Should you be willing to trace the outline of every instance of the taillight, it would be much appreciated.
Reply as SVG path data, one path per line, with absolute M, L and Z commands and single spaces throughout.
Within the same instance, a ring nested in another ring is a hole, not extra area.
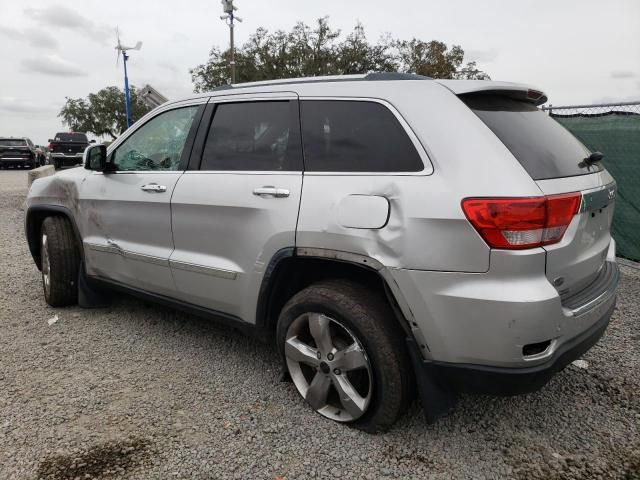
M 53 145 L 51 142 L 48 146 L 48 150 L 51 151 L 53 149 Z
M 581 200 L 581 193 L 572 193 L 559 195 L 519 198 L 467 198 L 462 201 L 462 208 L 467 218 L 474 227 L 491 248 L 504 249 L 526 249 L 559 242 L 562 238 L 573 217 L 578 211 Z

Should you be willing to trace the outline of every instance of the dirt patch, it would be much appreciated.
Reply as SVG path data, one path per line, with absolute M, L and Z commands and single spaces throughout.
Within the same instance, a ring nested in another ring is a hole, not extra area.
M 90 447 L 88 450 L 65 454 L 59 454 L 46 457 L 40 464 L 36 475 L 37 479 L 56 480 L 62 480 L 79 478 L 88 479 L 107 478 L 111 476 L 121 476 L 144 463 L 150 456 L 151 451 L 149 442 L 143 439 L 130 439 L 122 441 L 108 442 Z
M 570 455 L 564 456 L 558 455 L 536 462 L 519 462 L 515 461 L 509 462 L 514 466 L 513 475 L 518 480 L 592 480 L 596 479 L 607 480 L 640 480 L 640 444 L 631 448 L 611 449 L 597 455 Z

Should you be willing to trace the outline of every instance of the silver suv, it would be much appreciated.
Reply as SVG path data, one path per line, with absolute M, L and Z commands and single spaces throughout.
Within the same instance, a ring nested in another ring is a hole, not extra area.
M 602 155 L 590 152 L 568 132 L 536 107 L 547 99 L 543 93 L 526 86 L 502 82 L 433 80 L 415 75 L 373 74 L 357 76 L 314 78 L 235 85 L 161 105 L 108 146 L 96 145 L 86 149 L 83 166 L 34 182 L 27 199 L 26 234 L 35 263 L 41 271 L 46 301 L 53 306 L 103 304 L 108 290 L 119 289 L 228 323 L 277 346 L 286 372 L 305 401 L 320 415 L 373 432 L 390 428 L 417 390 L 430 422 L 451 409 L 457 391 L 514 394 L 539 390 L 554 374 L 593 346 L 604 333 L 614 307 L 618 273 L 610 230 L 616 193 L 615 181 L 599 163 Z

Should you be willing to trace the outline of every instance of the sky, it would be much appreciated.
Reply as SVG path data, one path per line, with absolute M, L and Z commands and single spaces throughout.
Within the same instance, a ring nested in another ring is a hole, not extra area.
M 399 2 L 372 0 L 234 0 L 243 21 L 235 29 L 237 43 L 241 44 L 259 27 L 289 30 L 299 20 L 309 23 L 320 17 L 329 16 L 330 24 L 346 33 L 358 22 L 363 23 L 369 41 L 375 41 L 386 32 L 399 39 L 437 40 L 462 46 L 466 61 L 474 61 L 495 80 L 522 82 L 536 86 L 546 92 L 552 105 L 563 105 L 640 100 L 640 0 L 406 0 Z M 115 30 L 118 26 L 123 44 L 133 45 L 138 40 L 143 42 L 142 50 L 131 53 L 129 68 L 130 83 L 140 87 L 148 83 L 171 100 L 189 94 L 194 90 L 188 69 L 207 61 L 209 49 L 215 45 L 225 48 L 228 44 L 228 27 L 219 18 L 223 11 L 219 0 L 64 0 L 0 0 L 0 136 L 28 136 L 37 144 L 43 144 L 57 131 L 66 130 L 57 115 L 67 97 L 80 98 L 109 85 L 123 86 L 122 64 L 116 67 Z

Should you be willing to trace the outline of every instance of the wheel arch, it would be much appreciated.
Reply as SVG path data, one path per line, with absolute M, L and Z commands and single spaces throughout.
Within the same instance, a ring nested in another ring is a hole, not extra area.
M 271 335 L 275 330 L 279 314 L 287 301 L 294 295 L 311 284 L 323 280 L 334 278 L 343 278 L 359 282 L 384 294 L 394 313 L 397 321 L 406 335 L 412 335 L 409 322 L 399 306 L 398 300 L 387 280 L 381 272 L 384 267 L 376 260 L 370 257 L 351 253 L 325 249 L 288 247 L 277 252 L 270 261 L 266 269 L 259 292 L 256 313 L 256 325 L 263 334 Z
M 28 208 L 25 217 L 25 232 L 30 252 L 33 259 L 38 269 L 41 269 L 40 240 L 42 225 L 44 219 L 51 216 L 62 216 L 67 218 L 72 226 L 76 243 L 81 255 L 81 259 L 84 259 L 83 245 L 77 225 L 71 212 L 68 208 L 56 205 L 36 205 Z

